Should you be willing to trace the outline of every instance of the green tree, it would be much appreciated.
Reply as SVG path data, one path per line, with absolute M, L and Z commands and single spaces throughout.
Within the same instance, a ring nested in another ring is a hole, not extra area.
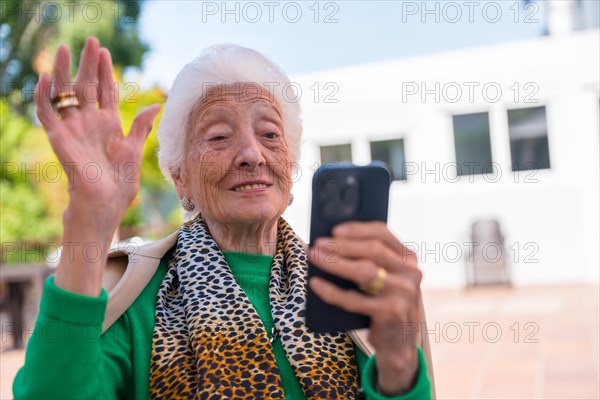
M 75 75 L 80 52 L 86 37 L 93 35 L 99 38 L 101 44 L 109 49 L 113 57 L 124 132 L 128 132 L 136 112 L 147 105 L 165 100 L 165 94 L 158 88 L 142 91 L 135 82 L 123 83 L 124 68 L 141 66 L 142 57 L 149 47 L 140 40 L 138 33 L 141 0 L 57 2 L 40 0 L 6 1 L 0 2 L 0 78 L 2 83 L 0 93 L 0 157 L 2 164 L 0 171 L 0 240 L 1 244 L 12 243 L 42 244 L 59 240 L 62 226 L 62 213 L 68 201 L 66 174 L 62 171 L 45 135 L 34 115 L 32 100 L 33 89 L 41 72 L 50 73 L 55 52 L 60 43 L 66 43 L 72 50 L 72 75 Z M 166 185 L 160 173 L 156 159 L 157 143 L 156 132 L 152 132 L 146 144 L 142 169 L 141 193 L 128 211 L 123 221 L 124 226 L 164 222 L 158 209 L 158 204 L 165 192 Z M 3 259 L 2 262 L 31 261 L 22 254 L 13 254 L 12 259 Z M 26 254 L 35 255 L 29 249 Z
M 42 128 L 11 109 L 6 102 L 0 102 L 0 119 L 2 123 L 2 133 L 0 137 L 0 157 L 2 161 L 0 172 L 0 243 L 42 243 L 58 240 L 61 233 L 62 213 L 68 202 L 67 185 L 67 178 L 52 150 Z M 158 144 L 155 126 L 149 136 L 145 146 L 142 164 L 140 194 L 128 211 L 122 223 L 126 227 L 149 224 L 155 226 L 163 224 L 173 218 L 171 210 L 167 211 L 166 219 L 159 210 L 159 204 L 167 191 L 171 190 L 164 180 L 158 166 L 156 155 Z M 133 82 L 125 85 L 117 73 L 117 85 L 120 89 L 120 112 L 123 122 L 124 132 L 128 132 L 135 116 L 139 110 L 151 104 L 164 102 L 166 97 L 163 91 L 158 88 L 142 91 Z M 126 230 L 123 237 L 130 232 Z M 155 235 L 163 234 L 162 230 Z
M 9 100 L 11 107 L 21 114 L 31 113 L 31 104 L 35 83 L 40 72 L 50 72 L 53 54 L 60 43 L 66 43 L 72 50 L 74 72 L 78 62 L 78 58 L 86 37 L 92 35 L 96 36 L 104 46 L 110 50 L 116 67 L 139 67 L 148 47 L 139 37 L 139 22 L 140 10 L 143 0 L 124 0 L 61 2 L 45 0 L 4 0 L 0 8 L 0 95 Z
M 155 126 L 145 144 L 141 168 L 141 186 L 138 198 L 127 212 L 122 225 L 127 226 L 144 224 L 153 227 L 162 226 L 167 222 L 178 222 L 172 218 L 170 209 L 166 215 L 162 215 L 160 205 L 167 193 L 173 191 L 163 178 L 157 161 L 158 140 Z M 137 85 L 129 85 L 127 90 L 121 90 L 121 96 L 120 111 L 123 123 L 123 128 L 125 132 L 129 130 L 137 112 L 141 109 L 155 103 L 164 103 L 166 99 L 165 93 L 158 87 L 145 91 L 135 92 Z M 161 230 L 156 232 L 144 232 L 145 235 L 159 235 L 166 232 Z M 161 119 L 160 113 L 157 119 Z M 123 236 L 128 236 L 125 232 Z

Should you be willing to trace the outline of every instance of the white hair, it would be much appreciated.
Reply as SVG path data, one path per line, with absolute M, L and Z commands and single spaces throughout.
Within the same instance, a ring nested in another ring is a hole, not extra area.
M 294 89 L 288 77 L 282 69 L 258 51 L 232 44 L 213 45 L 203 50 L 199 57 L 184 66 L 176 78 L 167 99 L 163 115 L 158 128 L 158 140 L 159 144 L 158 157 L 159 166 L 166 179 L 172 183 L 172 174 L 180 174 L 185 152 L 185 136 L 192 111 L 202 97 L 210 89 L 218 85 L 240 83 L 248 83 L 257 84 L 268 91 L 281 108 L 283 120 L 284 137 L 289 148 L 292 162 L 297 162 L 300 155 L 300 145 L 302 129 L 299 100 L 295 93 L 290 94 Z

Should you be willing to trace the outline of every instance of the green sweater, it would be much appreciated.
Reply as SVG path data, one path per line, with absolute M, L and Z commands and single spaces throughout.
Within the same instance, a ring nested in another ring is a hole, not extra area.
M 159 267 L 150 282 L 124 314 L 103 334 L 100 333 L 109 295 L 104 289 L 99 297 L 85 296 L 65 291 L 55 286 L 52 276 L 46 281 L 39 314 L 33 334 L 28 343 L 24 365 L 19 371 L 13 384 L 14 399 L 69 399 L 148 399 L 150 362 L 156 300 L 159 287 L 166 273 L 168 260 L 172 252 L 168 252 L 162 259 Z M 225 253 L 225 257 L 237 281 L 244 290 L 257 311 L 269 335 L 273 324 L 268 297 L 268 281 L 272 257 L 237 253 Z M 276 338 L 273 343 L 274 354 L 281 376 L 286 399 L 306 399 L 284 352 L 281 342 Z M 387 399 L 375 391 L 376 373 L 374 356 L 369 358 L 356 347 L 356 353 L 363 391 L 367 399 Z M 401 400 L 430 398 L 430 386 L 423 354 L 419 348 L 419 374 L 411 392 L 393 399 Z

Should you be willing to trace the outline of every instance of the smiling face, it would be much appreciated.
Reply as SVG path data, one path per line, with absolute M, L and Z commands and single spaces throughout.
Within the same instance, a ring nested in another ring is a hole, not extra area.
M 208 91 L 192 114 L 186 136 L 184 161 L 181 173 L 173 176 L 178 194 L 192 199 L 207 221 L 211 220 L 229 227 L 241 225 L 274 223 L 287 207 L 291 189 L 291 167 L 289 150 L 284 137 L 282 115 L 279 107 L 266 91 L 247 100 L 232 84 Z

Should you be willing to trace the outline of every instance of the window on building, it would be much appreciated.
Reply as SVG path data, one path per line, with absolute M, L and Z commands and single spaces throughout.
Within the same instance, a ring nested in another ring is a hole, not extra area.
M 404 139 L 393 139 L 395 140 L 374 141 L 370 143 L 371 157 L 372 160 L 379 160 L 385 162 L 390 167 L 392 174 L 392 180 L 400 180 L 407 181 L 406 172 L 406 164 L 404 144 Z
M 453 116 L 453 121 L 455 148 L 458 176 L 488 173 L 492 172 L 492 163 L 490 137 L 489 119 L 488 112 L 471 114 L 457 115 Z
M 340 144 L 342 145 L 322 146 L 320 148 L 321 164 L 331 163 L 338 162 L 352 162 L 352 155 L 351 144 Z
M 596 0 L 577 0 L 574 4 L 575 8 L 574 13 L 574 28 L 578 30 L 592 29 L 600 27 L 600 2 Z
M 546 115 L 546 111 L 544 106 L 540 107 L 508 110 L 509 133 L 512 164 L 512 169 L 517 171 L 522 170 L 543 169 L 550 168 L 549 150 L 548 141 Z

